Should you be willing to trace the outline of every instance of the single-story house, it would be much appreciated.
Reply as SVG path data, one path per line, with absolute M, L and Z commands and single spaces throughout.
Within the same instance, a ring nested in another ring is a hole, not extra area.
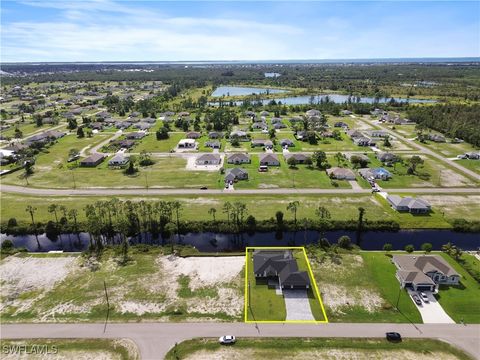
M 251 146 L 254 147 L 263 147 L 266 149 L 272 149 L 273 147 L 273 143 L 271 140 L 263 139 L 253 139 L 251 142 Z
M 347 128 L 349 127 L 348 124 L 344 123 L 346 122 L 339 121 L 334 123 L 334 127 L 339 128 Z
M 431 206 L 428 202 L 421 198 L 403 197 L 403 198 L 397 195 L 390 195 L 386 197 L 388 202 L 392 207 L 392 208 L 400 212 L 401 211 L 409 212 L 415 214 L 423 214 L 431 212 Z
M 216 140 L 209 140 L 205 142 L 205 146 L 208 147 L 215 149 L 219 149 L 221 148 L 221 144 L 220 141 Z
M 185 117 L 190 115 L 190 113 L 185 111 L 181 112 L 179 112 L 178 115 L 180 117 Z
M 269 112 L 267 111 L 262 111 L 260 114 L 260 116 L 265 116 L 263 117 L 269 116 Z
M 115 127 L 118 129 L 120 129 L 124 130 L 131 126 L 133 124 L 127 121 L 118 121 L 115 123 Z
M 120 148 L 124 148 L 128 149 L 134 146 L 135 145 L 135 141 L 134 140 L 124 139 L 122 140 L 117 140 L 112 142 L 113 145 L 116 145 L 120 147 Z
M 295 138 L 298 140 L 304 141 L 307 137 L 308 136 L 308 132 L 304 130 L 300 130 L 302 131 L 297 131 L 295 134 Z
M 278 123 L 282 121 L 282 119 L 278 117 L 274 117 L 271 119 L 271 123 L 273 124 Z
M 150 117 L 146 117 L 146 118 L 141 119 L 142 122 L 154 124 L 156 121 L 156 119 Z
M 377 138 L 384 138 L 388 136 L 389 136 L 388 132 L 384 130 L 380 130 L 376 129 L 374 130 L 367 130 L 364 132 L 367 136 Z
M 195 149 L 197 145 L 195 139 L 181 139 L 178 144 L 178 148 L 186 148 Z
M 287 153 L 283 155 L 287 163 L 290 158 L 294 158 L 299 164 L 303 164 L 307 162 L 311 159 L 310 156 L 307 155 L 302 153 Z
M 480 152 L 467 152 L 469 153 L 465 153 L 466 157 L 469 159 L 477 160 L 480 159 Z
M 231 164 L 235 164 L 250 163 L 251 161 L 250 157 L 248 154 L 242 153 L 234 153 L 227 155 L 227 163 Z
M 123 152 L 120 152 L 116 154 L 108 161 L 108 165 L 114 167 L 122 167 L 128 164 L 129 160 L 129 157 L 124 154 Z
M 358 136 L 360 137 L 356 137 L 352 138 L 353 142 L 358 146 L 374 146 L 376 142 L 372 139 L 365 136 Z
M 263 154 L 259 154 L 259 159 L 260 165 L 277 166 L 281 165 L 277 155 L 273 153 L 265 153 Z
M 319 110 L 313 109 L 309 109 L 311 110 L 306 111 L 306 115 L 309 117 L 317 116 L 321 116 L 321 112 Z
M 208 137 L 211 139 L 218 139 L 223 137 L 223 134 L 219 132 L 214 131 L 210 131 L 212 132 L 209 132 Z
M 240 130 L 235 130 L 237 131 L 232 131 L 230 134 L 230 139 L 234 138 L 238 138 L 239 141 L 249 141 L 249 136 L 247 132 Z
M 97 119 L 105 119 L 112 116 L 111 115 L 109 112 L 103 111 L 101 112 L 100 112 L 95 115 Z
M 226 169 L 225 182 L 233 182 L 237 180 L 247 180 L 248 178 L 248 173 L 245 169 L 237 168 Z
M 146 136 L 146 133 L 144 132 L 133 132 L 125 135 L 126 137 L 126 139 L 132 140 L 137 140 L 141 139 Z
M 388 180 L 392 177 L 391 173 L 387 170 L 383 168 L 363 168 L 358 170 L 360 175 L 367 180 L 372 179 Z
M 433 134 L 429 134 L 427 137 L 429 141 L 430 140 L 436 142 L 446 142 L 446 140 L 444 136 L 442 135 Z
M 287 126 L 281 122 L 276 122 L 278 123 L 273 124 L 273 126 L 275 129 L 279 129 L 286 128 Z
M 411 255 L 394 255 L 391 260 L 397 268 L 396 276 L 403 288 L 410 288 L 416 291 L 437 291 L 440 284 L 451 285 L 458 285 L 461 276 L 439 255 L 425 255 L 421 256 Z
M 377 159 L 383 163 L 393 163 L 397 158 L 398 157 L 394 154 L 387 152 L 379 152 L 381 153 L 377 153 Z
M 140 123 L 135 124 L 134 127 L 141 130 L 146 130 L 150 129 L 153 125 L 149 123 L 140 122 Z
M 256 122 L 252 124 L 252 129 L 266 129 L 268 128 L 266 123 L 260 122 Z
M 273 280 L 277 283 L 278 281 L 278 286 L 283 289 L 308 289 L 311 285 L 307 272 L 303 271 L 299 271 L 298 264 L 291 251 L 274 250 L 268 251 L 262 250 L 253 253 L 254 274 L 256 279 Z
M 104 160 L 106 156 L 103 154 L 97 153 L 95 153 L 91 155 L 84 159 L 80 162 L 80 166 L 91 167 L 95 167 L 99 164 Z
M 62 137 L 66 135 L 66 133 L 61 132 L 54 130 L 49 130 L 51 131 L 47 131 L 40 134 L 34 135 L 25 140 L 25 143 L 29 146 L 35 143 L 45 144 L 49 142 L 57 139 Z
M 280 140 L 280 144 L 282 147 L 289 146 L 287 147 L 291 147 L 295 146 L 294 142 L 292 140 L 288 139 L 282 139 Z
M 94 130 L 102 130 L 104 126 L 103 123 L 99 122 L 92 122 L 94 123 L 90 123 L 89 127 Z
M 331 178 L 342 180 L 355 180 L 355 174 L 352 170 L 347 168 L 334 167 L 326 170 L 327 174 Z
M 221 158 L 219 154 L 203 154 L 199 156 L 198 156 L 195 162 L 196 162 L 197 165 L 219 165 L 221 162 Z
M 197 139 L 201 137 L 201 134 L 199 132 L 195 132 L 194 131 L 186 133 L 186 138 L 191 139 Z

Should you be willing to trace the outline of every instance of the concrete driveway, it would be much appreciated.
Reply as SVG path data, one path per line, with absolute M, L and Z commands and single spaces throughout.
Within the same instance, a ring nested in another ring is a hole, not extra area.
M 423 322 L 427 324 L 430 323 L 434 324 L 437 323 L 453 324 L 455 323 L 443 309 L 434 296 L 431 292 L 425 292 L 429 299 L 429 303 L 424 303 L 422 300 L 422 305 L 417 305 L 410 296 L 416 293 L 418 296 L 418 293 L 411 290 L 408 290 L 409 295 L 411 300 L 417 307 L 421 315 Z
M 308 298 L 307 291 L 298 289 L 299 290 L 287 290 L 283 290 L 284 299 L 286 307 L 286 320 L 315 320 L 311 312 L 310 304 Z

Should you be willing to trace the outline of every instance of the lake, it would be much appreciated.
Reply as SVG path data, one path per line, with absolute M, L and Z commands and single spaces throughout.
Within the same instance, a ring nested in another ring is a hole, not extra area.
M 327 99 L 331 102 L 338 103 L 343 103 L 348 102 L 349 98 L 350 98 L 352 102 L 356 102 L 356 97 L 347 95 L 337 94 L 323 94 L 314 96 L 308 95 L 301 96 L 279 97 L 274 99 L 278 103 L 280 102 L 287 105 L 295 105 L 316 104 Z M 392 98 L 381 98 L 377 99 L 372 97 L 359 97 L 359 102 L 372 104 L 377 102 L 380 103 L 388 103 Z M 398 97 L 393 99 L 398 102 L 421 103 L 433 103 L 437 102 L 436 100 L 426 99 L 420 99 L 400 98 Z M 230 91 L 230 95 L 251 95 L 251 92 L 241 93 L 235 94 Z M 262 104 L 267 105 L 272 99 L 261 99 Z M 250 88 L 227 87 L 233 91 L 236 89 L 252 89 Z M 222 96 L 220 95 L 214 95 L 218 90 L 226 87 L 219 87 L 214 91 L 213 96 Z M 241 105 L 243 101 L 234 101 L 235 105 Z M 218 102 L 210 102 L 211 105 L 218 105 Z M 275 93 L 274 89 L 269 89 L 270 93 Z M 265 88 L 260 90 L 266 90 Z M 285 92 L 283 89 L 281 92 Z
M 247 246 L 302 246 L 317 242 L 319 237 L 319 231 L 299 231 L 278 233 L 272 232 L 248 234 L 230 234 L 206 232 L 202 233 L 188 233 L 181 236 L 181 244 L 193 246 L 202 252 L 217 252 L 242 250 Z M 391 243 L 394 250 L 403 250 L 406 245 L 413 244 L 416 250 L 420 250 L 421 244 L 431 242 L 434 250 L 440 250 L 442 245 L 451 242 L 464 250 L 477 250 L 480 246 L 480 237 L 478 233 L 460 233 L 449 230 L 402 230 L 397 232 L 377 231 L 367 231 L 362 234 L 361 248 L 365 250 L 382 250 L 385 243 Z M 43 234 L 38 236 L 41 249 L 38 248 L 34 235 L 16 236 L 9 236 L 0 233 L 0 241 L 11 239 L 17 247 L 24 247 L 33 252 L 46 252 L 52 250 L 62 250 L 67 252 L 84 250 L 88 248 L 89 237 L 87 233 L 79 233 L 79 240 L 76 235 L 63 235 L 53 242 Z M 355 242 L 356 236 L 354 231 L 327 231 L 325 236 L 333 244 L 340 236 L 347 235 Z M 152 239 L 148 236 L 144 243 L 160 245 L 166 243 L 161 239 Z M 140 243 L 139 239 L 131 238 L 131 244 Z
M 212 95 L 213 97 L 230 96 L 243 96 L 255 94 L 267 94 L 284 93 L 288 90 L 278 89 L 261 88 L 255 87 L 249 87 L 227 86 L 221 86 L 216 88 Z

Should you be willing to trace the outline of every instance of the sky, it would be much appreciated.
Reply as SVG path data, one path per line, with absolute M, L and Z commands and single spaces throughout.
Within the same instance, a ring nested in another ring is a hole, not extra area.
M 438 57 L 480 57 L 480 1 L 297 1 L 269 1 L 265 2 L 243 1 L 194 2 L 87 0 L 68 1 L 56 0 L 27 0 L 23 1 L 1 0 L 1 33 L 0 58 L 1 62 L 135 61 L 260 60 L 343 59 Z

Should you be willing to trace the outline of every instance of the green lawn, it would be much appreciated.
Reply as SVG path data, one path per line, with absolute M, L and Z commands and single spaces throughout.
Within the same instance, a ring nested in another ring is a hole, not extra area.
M 336 188 L 328 176 L 325 171 L 299 164 L 296 168 L 290 168 L 282 155 L 278 155 L 280 162 L 280 166 L 269 166 L 268 172 L 259 172 L 259 157 L 255 154 L 251 154 L 251 164 L 233 165 L 235 164 L 225 164 L 225 168 L 240 167 L 246 169 L 249 175 L 249 179 L 239 181 L 233 186 L 238 189 L 259 188 Z M 349 182 L 344 181 L 336 181 L 339 188 L 350 188 Z
M 435 222 L 426 221 L 427 218 L 422 217 L 420 221 L 415 221 L 416 217 L 410 219 L 411 215 L 405 214 L 397 214 L 388 206 L 380 202 L 378 198 L 371 195 L 360 195 L 356 194 L 342 195 L 297 195 L 293 194 L 285 195 L 266 194 L 262 195 L 235 195 L 235 192 L 223 195 L 206 195 L 198 196 L 194 195 L 138 196 L 115 196 L 121 200 L 141 201 L 139 200 L 154 201 L 164 200 L 169 201 L 179 200 L 183 205 L 182 218 L 188 220 L 211 220 L 208 210 L 214 207 L 217 211 L 217 219 L 226 219 L 226 215 L 222 213 L 223 204 L 227 201 L 233 202 L 238 201 L 245 203 L 249 213 L 259 220 L 271 219 L 278 210 L 283 211 L 286 219 L 293 219 L 293 215 L 286 208 L 289 202 L 298 200 L 300 204 L 297 214 L 298 219 L 307 218 L 316 219 L 315 211 L 320 205 L 325 207 L 330 211 L 332 219 L 341 220 L 357 219 L 358 213 L 358 206 L 366 208 L 365 218 L 372 220 L 381 219 L 390 220 L 398 220 L 400 225 L 405 228 L 430 228 L 435 224 L 443 228 L 448 226 L 447 220 L 440 224 L 437 217 L 432 218 Z M 29 196 L 3 192 L 1 201 L 9 206 L 2 206 L 0 214 L 4 220 L 14 217 L 19 221 L 30 222 L 25 209 L 28 204 L 37 207 L 36 219 L 43 222 L 53 219 L 52 215 L 48 213 L 47 209 L 50 204 L 64 205 L 69 209 L 76 208 L 79 212 L 79 219 L 84 220 L 84 207 L 96 201 L 107 201 L 112 197 L 104 196 Z M 479 218 L 480 210 L 480 205 L 472 206 L 471 219 Z M 429 199 L 441 197 L 443 195 L 431 195 Z M 456 207 L 452 206 L 452 211 Z
M 162 140 L 157 140 L 155 132 L 151 132 L 146 136 L 145 136 L 135 148 L 135 152 L 147 151 L 148 152 L 168 152 L 173 149 L 175 149 L 177 145 L 180 140 L 185 138 L 185 133 L 169 133 L 169 138 Z
M 430 360 L 448 358 L 465 360 L 472 359 L 469 355 L 443 341 L 428 339 L 405 339 L 398 343 L 389 342 L 384 339 L 336 338 L 290 338 L 239 338 L 235 345 L 227 347 L 219 344 L 217 338 L 200 338 L 188 340 L 175 345 L 167 354 L 165 360 L 187 359 L 193 359 L 197 357 L 206 358 L 247 359 L 264 359 L 268 358 L 277 359 L 332 359 L 336 358 L 365 360 L 393 358 L 398 359 L 411 359 L 418 358 Z
M 397 306 L 397 299 L 399 312 L 392 312 L 391 321 L 398 322 L 405 322 L 422 323 L 421 315 L 405 289 L 400 290 L 400 285 L 395 275 L 396 271 L 395 265 L 391 262 L 391 258 L 385 254 L 380 252 L 360 252 L 365 262 L 366 269 L 370 278 L 382 296 L 388 303 L 393 308 Z M 385 322 L 387 317 L 382 317 Z
M 30 123 L 26 121 L 25 123 L 18 123 L 18 128 L 22 131 L 23 137 L 29 136 L 31 134 L 37 132 L 46 131 L 58 125 L 49 125 L 51 124 L 42 125 L 41 127 L 37 127 L 35 123 Z M 3 130 L 0 132 L 3 136 L 8 137 L 14 137 L 15 131 L 17 127 L 16 123 L 15 125 L 12 125 L 9 129 L 5 130 Z
M 1 339 L 0 344 L 4 355 L 10 349 L 14 351 L 15 347 L 26 346 L 26 350 L 34 351 L 35 347 L 38 351 L 45 350 L 50 352 L 52 357 L 71 358 L 94 358 L 130 360 L 140 359 L 139 351 L 136 345 L 133 341 L 125 339 L 43 339 L 27 339 L 13 340 Z M 42 355 L 37 356 L 31 354 L 26 358 L 33 359 L 40 359 Z
M 471 170 L 476 172 L 480 174 L 480 160 L 458 159 L 460 160 L 455 160 L 455 162 L 464 167 Z
M 248 268 L 247 287 L 248 287 L 247 294 L 247 302 L 248 306 L 247 313 L 247 321 L 284 321 L 286 318 L 286 311 L 284 299 L 282 295 L 276 295 L 275 289 L 269 289 L 267 283 L 256 281 L 253 269 L 253 261 L 252 252 L 250 251 L 247 255 Z
M 447 254 L 442 253 L 440 254 L 461 276 L 460 285 L 456 286 L 440 286 L 439 293 L 437 296 L 439 302 L 447 313 L 457 324 L 463 320 L 466 323 L 480 323 L 480 284 L 459 264 Z M 479 265 L 477 260 L 477 270 Z

